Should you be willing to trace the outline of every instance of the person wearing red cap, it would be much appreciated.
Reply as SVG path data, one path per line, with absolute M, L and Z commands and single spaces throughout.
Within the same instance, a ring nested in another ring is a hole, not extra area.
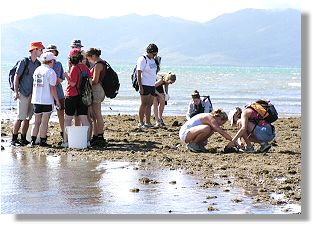
M 90 124 L 87 117 L 88 113 L 88 106 L 84 105 L 81 98 L 80 93 L 80 86 L 79 82 L 82 75 L 87 76 L 91 85 L 92 76 L 90 72 L 88 67 L 82 63 L 83 56 L 80 49 L 74 47 L 69 54 L 69 59 L 72 65 L 69 75 L 66 75 L 67 83 L 65 93 L 65 114 L 64 127 L 71 126 L 74 116 L 78 116 L 80 121 L 83 126 L 89 126 L 88 138 L 88 142 L 90 139 Z M 68 147 L 67 136 L 66 130 L 65 129 L 64 138 L 64 142 L 60 145 L 63 147 Z
M 30 56 L 20 61 L 17 67 L 16 74 L 14 78 L 14 98 L 17 102 L 17 117 L 13 125 L 11 146 L 21 145 L 24 146 L 30 143 L 26 140 L 26 136 L 29 126 L 29 122 L 32 117 L 33 113 L 33 106 L 31 103 L 31 98 L 33 86 L 33 74 L 36 68 L 40 66 L 40 61 L 36 58 L 40 57 L 45 47 L 42 43 L 38 41 L 30 42 L 29 49 Z M 18 133 L 21 127 L 21 141 L 18 140 Z

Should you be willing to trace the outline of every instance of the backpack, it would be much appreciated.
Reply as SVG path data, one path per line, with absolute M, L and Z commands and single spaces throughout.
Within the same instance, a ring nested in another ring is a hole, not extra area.
M 98 61 L 100 62 L 96 62 L 96 64 L 99 63 L 103 64 L 104 67 L 106 67 L 106 73 L 103 77 L 101 83 L 104 90 L 105 96 L 111 99 L 115 98 L 117 95 L 119 91 L 120 86 L 119 79 L 117 74 L 109 64 L 105 61 Z
M 137 91 L 139 90 L 139 86 L 137 76 L 137 65 L 136 65 L 133 70 L 133 73 L 131 75 L 131 79 L 133 88 Z M 157 61 L 157 59 L 154 59 L 157 66 L 157 73 L 160 69 L 160 65 L 161 57 L 159 57 Z M 143 55 L 143 56 L 145 59 L 147 65 L 147 61 L 146 56 Z
M 21 61 L 25 60 L 25 66 L 23 70 L 22 74 L 21 74 L 19 79 L 21 80 L 26 71 L 27 70 L 28 70 L 29 61 L 30 61 L 28 57 L 26 57 L 21 60 L 17 61 L 15 65 L 10 69 L 9 74 L 9 82 L 10 88 L 13 92 L 14 90 L 14 78 L 16 73 L 17 67 L 20 62 Z
M 261 120 L 265 120 L 267 123 L 271 123 L 275 122 L 278 118 L 278 114 L 276 109 L 273 104 L 272 105 L 269 101 L 263 100 L 256 100 L 258 101 L 254 102 L 247 106 L 247 108 L 251 108 L 255 110 L 258 114 Z
M 89 81 L 88 73 L 85 71 L 83 71 L 78 67 L 80 69 L 81 73 L 80 75 L 78 84 L 80 84 L 79 88 L 79 94 L 81 97 L 82 101 L 84 105 L 89 106 L 93 103 L 93 94 L 92 87 Z M 77 86 L 76 87 L 77 89 Z

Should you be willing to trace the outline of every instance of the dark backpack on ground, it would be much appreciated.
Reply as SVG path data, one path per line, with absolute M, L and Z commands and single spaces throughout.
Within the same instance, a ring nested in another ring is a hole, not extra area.
M 23 70 L 22 74 L 21 74 L 19 79 L 21 80 L 26 71 L 27 69 L 28 71 L 28 67 L 30 59 L 27 57 L 26 57 L 21 60 L 17 61 L 15 65 L 14 65 L 12 69 L 10 69 L 9 74 L 9 82 L 10 88 L 13 92 L 14 90 L 14 78 L 16 73 L 17 67 L 20 62 L 21 61 L 25 60 L 25 66 Z
M 131 79 L 133 88 L 137 91 L 139 90 L 139 87 L 137 75 L 137 64 L 134 68 L 133 73 L 131 75 Z M 161 59 L 161 57 L 159 57 L 159 61 L 155 59 L 154 59 L 157 66 L 157 73 L 160 69 L 160 62 L 159 62 Z M 146 62 L 147 65 L 147 61 L 146 56 L 142 56 L 145 58 Z
M 81 72 L 79 78 L 78 85 L 79 83 L 79 94 L 81 97 L 82 101 L 84 105 L 88 106 L 92 105 L 93 101 L 93 94 L 92 87 L 89 81 L 88 72 L 84 71 L 83 71 L 78 67 Z M 76 87 L 77 89 L 77 86 Z
M 265 120 L 267 123 L 271 123 L 275 122 L 278 118 L 278 114 L 276 109 L 273 104 L 272 105 L 269 101 L 263 100 L 256 100 L 258 101 L 254 102 L 247 106 L 247 108 L 251 108 L 255 110 L 258 114 L 261 120 Z
M 117 73 L 113 70 L 113 69 L 107 62 L 103 61 L 98 61 L 100 62 L 96 62 L 96 64 L 99 63 L 103 64 L 104 67 L 106 67 L 106 73 L 103 77 L 101 83 L 105 93 L 105 96 L 112 99 L 116 97 L 119 91 L 120 85 Z

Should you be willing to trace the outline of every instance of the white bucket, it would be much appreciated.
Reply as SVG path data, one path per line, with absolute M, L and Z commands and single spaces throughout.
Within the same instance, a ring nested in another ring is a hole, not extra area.
M 88 126 L 69 126 L 65 128 L 68 136 L 68 147 L 71 148 L 75 148 L 82 149 L 87 148 L 87 140 Z

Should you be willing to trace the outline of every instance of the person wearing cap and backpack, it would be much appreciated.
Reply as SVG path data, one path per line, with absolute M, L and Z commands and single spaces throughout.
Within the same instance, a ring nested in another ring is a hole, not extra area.
M 16 73 L 14 79 L 14 98 L 17 102 L 17 117 L 13 125 L 11 146 L 21 145 L 23 146 L 29 144 L 29 141 L 26 140 L 26 136 L 29 126 L 29 121 L 31 120 L 33 113 L 33 106 L 31 102 L 31 99 L 33 87 L 33 74 L 36 68 L 40 66 L 41 64 L 37 58 L 40 57 L 43 52 L 44 46 L 42 43 L 43 42 L 35 41 L 30 43 L 29 47 L 29 51 L 30 55 L 27 60 L 25 59 L 21 60 L 17 66 Z M 18 140 L 18 133 L 21 127 L 21 141 Z
M 237 126 L 239 129 L 235 136 L 234 135 L 233 141 L 237 141 L 243 148 L 244 144 L 240 142 L 242 138 L 246 144 L 242 151 L 250 152 L 254 152 L 256 151 L 251 142 L 259 143 L 261 145 L 258 152 L 267 152 L 272 146 L 268 143 L 275 138 L 275 127 L 271 124 L 278 119 L 278 115 L 276 110 L 274 106 L 268 101 L 264 100 L 257 100 L 256 102 L 252 102 L 249 106 L 248 104 L 243 111 L 237 107 L 229 112 L 229 118 L 231 126 Z
M 59 121 L 61 132 L 60 130 L 60 135 L 63 141 L 64 127 L 64 99 L 65 99 L 63 90 L 62 83 L 65 79 L 64 70 L 61 62 L 56 60 L 54 60 L 53 69 L 57 75 L 56 88 L 57 93 L 60 104 L 60 108 L 57 109 L 57 114 Z M 56 45 L 52 44 L 49 44 L 46 49 L 46 52 L 52 52 L 56 58 L 59 54 L 59 52 Z

